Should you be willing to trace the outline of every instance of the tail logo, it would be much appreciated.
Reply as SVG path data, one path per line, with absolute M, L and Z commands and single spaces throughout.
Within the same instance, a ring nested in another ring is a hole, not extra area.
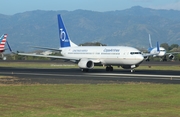
M 66 34 L 64 30 L 63 32 L 63 29 L 60 29 L 60 39 L 64 42 L 68 42 L 70 41 L 66 38 Z
M 7 36 L 7 34 L 3 34 L 0 38 L 0 49 L 1 51 L 4 50 L 5 45 Z

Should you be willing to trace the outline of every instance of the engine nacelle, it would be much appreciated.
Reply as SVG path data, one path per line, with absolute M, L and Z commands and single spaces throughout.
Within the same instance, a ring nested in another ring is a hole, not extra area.
M 94 66 L 94 62 L 88 59 L 81 59 L 78 64 L 79 67 L 83 69 L 92 69 Z
M 170 60 L 172 60 L 176 57 L 174 55 L 170 54 L 169 57 Z
M 7 58 L 5 56 L 1 59 L 6 60 Z
M 124 68 L 122 69 L 132 69 L 138 67 L 140 65 L 125 65 L 120 67 Z

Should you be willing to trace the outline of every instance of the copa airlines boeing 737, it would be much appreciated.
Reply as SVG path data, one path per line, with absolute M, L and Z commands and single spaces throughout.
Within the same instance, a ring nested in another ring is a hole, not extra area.
M 149 47 L 148 51 L 150 54 L 155 54 L 153 56 L 154 57 L 160 57 L 162 61 L 167 61 L 166 56 L 167 54 L 170 60 L 172 60 L 174 59 L 174 55 L 172 54 L 179 53 L 180 53 L 180 52 L 175 52 L 167 53 L 165 49 L 166 48 L 161 47 L 160 46 L 158 51 L 157 47 L 152 47 L 151 37 L 149 33 Z M 150 61 L 148 56 L 146 59 L 146 61 Z M 156 54 L 154 53 L 158 53 L 159 54 Z M 157 52 L 159 51 L 159 53 Z
M 18 55 L 35 56 L 41 57 L 58 58 L 73 61 L 71 62 L 76 62 L 81 70 L 86 72 L 90 69 L 93 69 L 95 65 L 101 65 L 106 66 L 106 71 L 113 71 L 113 66 L 120 66 L 125 69 L 130 69 L 132 73 L 133 71 L 133 69 L 137 67 L 141 64 L 144 59 L 144 57 L 138 49 L 132 47 L 122 46 L 78 46 L 72 42 L 69 38 L 68 34 L 63 23 L 62 19 L 60 15 L 58 15 L 59 34 L 60 42 L 60 48 L 58 49 L 49 48 L 43 47 L 39 47 L 37 48 L 46 49 L 60 51 L 63 56 L 40 55 L 34 54 L 22 53 L 18 53 Z

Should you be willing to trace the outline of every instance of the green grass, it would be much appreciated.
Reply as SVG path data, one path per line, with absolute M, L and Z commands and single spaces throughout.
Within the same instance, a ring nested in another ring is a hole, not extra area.
M 152 117 L 156 116 L 161 117 L 169 117 L 173 116 L 175 117 L 180 116 L 180 85 L 162 84 L 138 83 L 126 83 L 124 84 L 81 84 L 51 85 L 29 84 L 25 85 L 21 84 L 8 84 L 0 84 L 0 116 L 3 117 L 67 117 Z M 54 69 L 63 68 L 78 68 L 75 64 L 75 66 L 63 64 L 47 63 L 29 63 L 23 62 L 17 63 L 15 62 L 13 63 L 1 62 L 0 67 L 9 67 L 32 68 L 50 68 Z M 149 66 L 141 66 L 136 69 L 161 70 L 180 70 L 178 65 L 176 66 L 151 66 L 149 69 Z M 7 78 L 8 81 L 8 76 L 0 76 L 0 79 Z M 12 80 L 17 78 L 9 77 Z M 95 67 L 100 68 L 105 69 L 102 67 Z
M 62 63 L 58 64 L 60 63 L 55 63 L 51 62 L 53 63 L 39 62 L 40 63 L 36 62 L 1 62 L 0 65 L 0 67 L 11 67 L 26 68 L 51 68 L 49 69 L 53 68 L 51 69 L 62 68 L 71 68 L 75 67 L 73 68 L 78 68 L 76 64 L 66 64 L 65 61 L 62 65 Z
M 139 84 L 131 83 L 126 84 L 114 84 L 82 85 L 75 85 L 71 84 L 63 85 L 28 85 L 6 86 L 0 86 L 0 117 L 10 117 L 8 116 L 17 117 L 25 117 L 23 116 L 32 117 L 87 117 L 118 117 L 122 116 L 133 117 L 152 117 L 156 116 L 161 117 L 169 117 L 173 116 L 175 117 L 180 116 L 180 111 L 179 113 L 180 105 L 180 85 L 174 85 L 150 84 L 145 84 L 141 83 Z
M 55 69 L 62 68 L 60 69 L 77 68 L 78 70 L 79 66 L 78 68 L 77 64 L 67 64 L 66 62 L 62 63 L 55 63 L 51 62 L 53 63 L 43 62 L 45 63 L 39 62 L 41 63 L 35 62 L 1 62 L 0 65 L 0 67 L 11 67 L 26 68 L 42 68 Z M 135 69 L 139 70 L 137 69 L 142 70 L 180 70 L 180 65 L 170 66 L 157 66 L 153 65 L 155 66 L 151 65 L 152 66 L 144 65 L 140 65 L 139 67 L 135 68 Z M 99 69 L 105 69 L 105 67 L 99 66 L 95 66 L 94 69 L 98 68 Z M 123 68 L 119 68 L 115 66 L 114 66 L 114 69 L 121 69 Z

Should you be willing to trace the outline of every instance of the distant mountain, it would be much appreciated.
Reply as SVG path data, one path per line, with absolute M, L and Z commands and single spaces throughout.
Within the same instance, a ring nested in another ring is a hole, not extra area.
M 99 12 L 83 10 L 67 11 L 41 11 L 43 10 L 30 11 L 13 15 L 8 15 L 0 14 L 0 35 L 4 33 L 8 33 L 8 40 L 10 44 L 14 50 L 27 51 L 32 51 L 31 46 L 34 46 L 59 47 L 59 43 L 57 20 L 57 14 L 61 14 L 71 40 L 77 44 L 81 44 L 87 42 L 100 42 L 104 44 L 111 45 L 125 45 L 143 48 L 148 48 L 148 34 L 151 34 L 152 41 L 154 46 L 156 45 L 156 41 L 159 41 L 161 43 L 178 44 L 180 45 L 180 11 L 172 10 L 157 10 L 148 8 L 144 8 L 139 6 L 136 6 L 129 9 L 105 12 Z

